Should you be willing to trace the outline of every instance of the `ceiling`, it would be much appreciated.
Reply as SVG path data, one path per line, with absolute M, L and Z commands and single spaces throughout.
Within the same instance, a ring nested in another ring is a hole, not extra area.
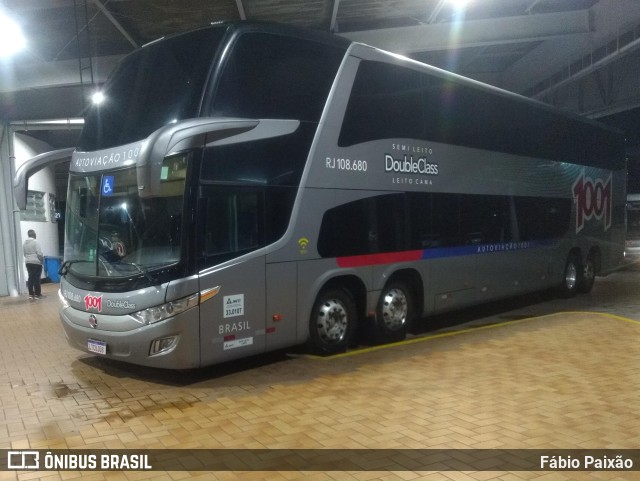
M 28 130 L 28 121 L 81 116 L 84 104 L 92 89 L 103 81 L 118 60 L 134 49 L 152 40 L 222 20 L 275 21 L 330 32 L 392 51 L 510 90 L 540 99 L 592 117 L 608 118 L 623 112 L 630 118 L 629 112 L 640 104 L 640 31 L 640 3 L 636 0 L 471 0 L 464 12 L 456 11 L 449 0 L 0 0 L 0 8 L 20 24 L 27 39 L 28 49 L 11 60 L 0 61 L 0 111 L 5 121 L 24 122 L 24 131 Z M 34 129 L 32 133 L 57 148 L 71 145 L 78 131 L 59 129 Z
M 211 1 L 187 0 L 2 0 L 2 4 L 22 26 L 29 40 L 31 57 L 41 61 L 76 59 L 79 55 L 97 57 L 122 54 L 157 38 L 201 26 L 213 21 L 246 19 L 264 21 L 274 21 L 338 33 L 343 33 L 452 22 L 457 16 L 450 2 L 437 0 L 218 0 Z M 590 9 L 598 0 L 475 0 L 465 9 L 464 20 L 495 19 L 509 17 L 571 12 Z M 528 42 L 509 55 L 511 63 L 534 47 L 535 42 Z M 493 56 L 504 56 L 505 49 L 498 49 Z M 481 56 L 492 56 L 491 48 Z M 484 62 L 477 60 L 477 66 Z

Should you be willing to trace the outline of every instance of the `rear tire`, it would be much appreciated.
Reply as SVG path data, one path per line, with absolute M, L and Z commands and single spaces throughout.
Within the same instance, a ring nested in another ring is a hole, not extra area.
M 395 281 L 388 284 L 382 291 L 379 299 L 374 322 L 375 336 L 374 341 L 380 343 L 397 342 L 405 339 L 412 322 L 415 315 L 415 306 L 413 293 L 403 282 Z
M 345 352 L 351 343 L 356 329 L 357 319 L 356 307 L 353 298 L 349 292 L 340 288 L 322 290 L 315 301 L 310 317 L 309 332 L 309 346 L 311 351 L 320 354 L 333 354 Z
M 596 272 L 596 264 L 595 259 L 593 254 L 590 254 L 582 267 L 581 273 L 582 273 L 580 281 L 578 287 L 579 292 L 584 293 L 589 293 L 592 289 L 595 282 Z

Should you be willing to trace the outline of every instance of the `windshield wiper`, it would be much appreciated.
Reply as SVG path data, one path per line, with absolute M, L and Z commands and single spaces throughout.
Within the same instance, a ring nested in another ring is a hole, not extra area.
M 155 285 L 159 283 L 158 279 L 151 275 L 146 267 L 136 263 L 119 261 L 119 264 L 129 266 L 135 267 L 145 278 Z M 76 263 L 94 263 L 94 261 L 84 260 L 76 259 L 78 260 L 70 260 L 64 261 L 60 268 L 58 272 L 59 275 L 64 276 L 68 273 L 70 266 Z M 111 265 L 117 265 L 116 263 Z
M 63 262 L 59 269 L 58 274 L 62 276 L 65 276 L 68 272 L 70 266 L 76 263 L 93 263 L 94 261 L 75 259 L 77 260 L 68 260 Z
M 155 285 L 159 283 L 158 279 L 154 277 L 151 275 L 146 267 L 136 263 L 130 262 L 126 262 L 120 261 L 119 264 L 136 267 L 140 273 L 153 284 Z

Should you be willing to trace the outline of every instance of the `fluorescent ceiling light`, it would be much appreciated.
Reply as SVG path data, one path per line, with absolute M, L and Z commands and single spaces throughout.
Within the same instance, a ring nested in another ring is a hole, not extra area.
M 104 102 L 106 98 L 105 96 L 102 92 L 98 91 L 99 92 L 94 93 L 92 97 L 92 101 L 95 105 L 99 105 L 103 103 Z
M 16 53 L 25 48 L 26 44 L 26 41 L 18 24 L 9 17 L 2 11 L 0 11 L 0 57 L 8 57 Z

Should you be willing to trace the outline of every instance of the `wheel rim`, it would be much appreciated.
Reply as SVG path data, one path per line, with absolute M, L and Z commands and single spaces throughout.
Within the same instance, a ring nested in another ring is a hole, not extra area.
M 343 303 L 336 299 L 329 299 L 322 304 L 318 312 L 317 321 L 317 332 L 321 340 L 329 344 L 336 344 L 342 341 L 346 336 L 349 320 L 347 310 Z
M 567 266 L 565 273 L 565 285 L 569 291 L 573 290 L 576 286 L 577 282 L 577 270 L 576 265 L 571 261 Z
M 408 306 L 407 296 L 402 289 L 395 288 L 386 292 L 382 300 L 382 309 L 381 307 L 382 320 L 387 329 L 391 331 L 396 331 L 400 329 L 405 325 L 407 320 Z
M 585 282 L 587 285 L 591 283 L 595 278 L 595 267 L 593 263 L 594 262 L 588 261 L 587 262 L 584 267 L 584 271 L 583 273 Z

